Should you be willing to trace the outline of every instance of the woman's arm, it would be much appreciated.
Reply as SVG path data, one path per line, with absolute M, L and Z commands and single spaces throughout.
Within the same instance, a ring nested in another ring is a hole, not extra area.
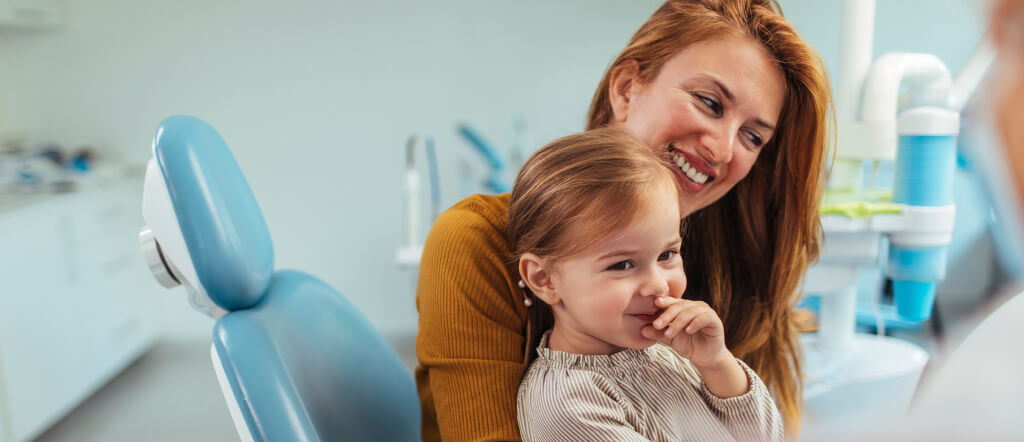
M 419 326 L 416 347 L 419 364 L 416 375 L 424 421 L 424 440 L 518 440 L 519 436 L 516 420 L 516 394 L 522 375 L 522 362 L 524 345 L 525 307 L 512 296 L 513 286 L 504 263 L 508 247 L 500 197 L 475 197 L 462 201 L 438 218 L 427 239 L 421 263 L 417 295 Z M 507 195 L 504 200 L 507 209 Z

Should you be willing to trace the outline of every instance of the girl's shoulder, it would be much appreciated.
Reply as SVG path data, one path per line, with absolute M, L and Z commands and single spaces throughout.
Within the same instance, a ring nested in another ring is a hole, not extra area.
M 555 398 L 559 401 L 572 401 L 581 397 L 589 398 L 595 395 L 609 398 L 614 402 L 621 401 L 622 392 L 615 378 L 602 370 L 591 367 L 575 367 L 560 363 L 554 363 L 549 359 L 538 357 L 529 367 L 523 378 L 518 394 L 519 403 L 546 406 Z

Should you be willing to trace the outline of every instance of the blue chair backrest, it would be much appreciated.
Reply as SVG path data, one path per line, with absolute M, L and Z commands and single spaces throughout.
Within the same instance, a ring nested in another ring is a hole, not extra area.
M 175 116 L 162 122 L 154 142 L 155 155 L 162 170 L 178 221 L 198 278 L 210 299 L 229 312 L 218 320 L 214 329 L 214 348 L 250 436 L 259 441 L 420 440 L 420 410 L 413 379 L 396 354 L 348 300 L 318 279 L 296 271 L 273 271 L 273 247 L 262 215 L 239 167 L 222 139 L 213 128 L 195 117 Z

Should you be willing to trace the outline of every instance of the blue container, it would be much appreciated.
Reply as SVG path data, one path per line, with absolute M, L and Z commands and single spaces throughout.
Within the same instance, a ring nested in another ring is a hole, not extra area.
M 894 202 L 915 206 L 943 206 L 951 204 L 953 200 L 953 184 L 956 165 L 956 136 L 900 136 L 893 196 Z
M 959 114 L 939 108 L 917 108 L 902 113 L 899 122 L 899 139 L 893 196 L 893 201 L 907 206 L 934 207 L 946 206 L 953 203 L 953 185 L 957 161 L 956 140 L 959 128 Z M 889 275 L 893 280 L 893 293 L 899 317 L 913 321 L 922 321 L 930 317 L 935 297 L 936 283 L 944 278 L 946 266 L 946 246 L 919 246 L 900 243 L 894 240 L 891 245 L 889 255 Z
M 923 321 L 930 318 L 935 298 L 937 282 L 923 282 L 908 280 L 901 281 L 893 280 L 893 290 L 895 303 L 899 316 L 908 321 Z
M 893 281 L 893 295 L 899 317 L 909 321 L 923 321 L 930 317 L 934 301 L 937 282 L 944 279 L 946 267 L 946 247 L 941 246 L 933 247 L 904 247 L 892 246 L 889 252 L 889 274 Z

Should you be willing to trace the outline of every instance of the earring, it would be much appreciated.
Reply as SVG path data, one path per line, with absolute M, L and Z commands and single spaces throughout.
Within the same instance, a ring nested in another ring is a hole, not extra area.
M 532 306 L 532 301 L 529 297 L 526 290 L 526 285 L 524 281 L 523 280 L 519 280 L 517 284 L 522 290 L 523 288 L 524 304 L 527 308 L 528 307 Z

